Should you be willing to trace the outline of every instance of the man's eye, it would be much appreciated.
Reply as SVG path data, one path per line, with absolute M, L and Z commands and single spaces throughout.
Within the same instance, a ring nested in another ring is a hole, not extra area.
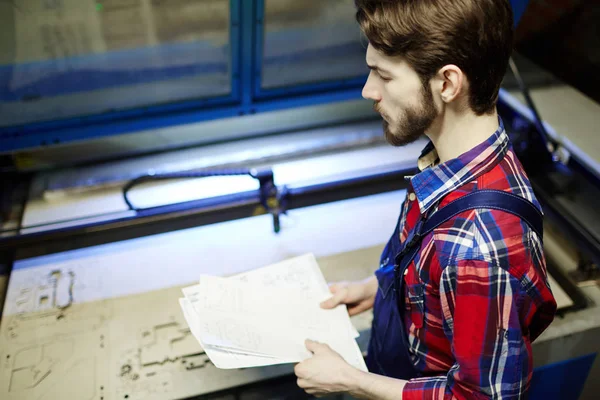
M 379 77 L 379 78 L 385 82 L 388 82 L 392 79 L 386 76 L 383 76 L 382 74 L 378 72 L 377 74 Z

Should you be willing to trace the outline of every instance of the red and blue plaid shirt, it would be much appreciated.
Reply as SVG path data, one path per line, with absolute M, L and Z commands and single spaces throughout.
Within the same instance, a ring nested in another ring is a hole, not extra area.
M 548 283 L 541 239 L 519 218 L 506 212 L 487 209 L 466 211 L 440 226 L 423 239 L 420 249 L 406 275 L 406 305 L 405 320 L 413 363 L 426 377 L 409 380 L 403 392 L 403 399 L 497 399 L 520 398 L 528 388 L 533 368 L 531 344 L 552 321 L 556 310 L 556 303 Z M 400 241 L 406 240 L 421 214 L 429 215 L 453 200 L 479 189 L 493 189 L 507 191 L 523 197 L 539 207 L 528 179 L 511 146 L 509 138 L 501 123 L 499 129 L 486 141 L 455 159 L 435 166 L 437 155 L 430 143 L 419 160 L 420 173 L 413 177 L 401 212 Z

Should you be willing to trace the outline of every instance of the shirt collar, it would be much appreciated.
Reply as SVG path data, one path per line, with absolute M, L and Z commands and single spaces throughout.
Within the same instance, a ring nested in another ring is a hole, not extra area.
M 478 177 L 492 168 L 503 158 L 510 146 L 510 141 L 505 129 L 501 118 L 499 118 L 499 129 L 485 141 L 463 154 L 442 164 L 435 165 L 438 160 L 437 152 L 431 142 L 425 147 L 418 161 L 418 167 L 422 171 L 410 179 L 422 214 L 426 212 L 436 203 L 447 194 L 466 183 Z

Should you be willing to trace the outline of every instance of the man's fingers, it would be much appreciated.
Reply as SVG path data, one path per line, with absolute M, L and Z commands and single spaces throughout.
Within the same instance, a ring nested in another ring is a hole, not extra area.
M 371 308 L 372 308 L 373 304 L 365 302 L 363 302 L 353 306 L 349 307 L 348 310 L 349 315 L 352 316 L 359 314 Z
M 320 305 L 321 307 L 327 309 L 335 308 L 338 305 L 342 303 L 344 299 L 347 295 L 347 291 L 348 291 L 347 287 L 342 287 L 335 285 L 330 286 L 330 290 L 333 294 L 332 297 L 324 301 Z
M 311 353 L 315 353 L 317 350 L 317 342 L 313 341 L 309 339 L 306 339 L 305 342 L 305 346 Z
M 294 366 L 294 372 L 296 376 L 300 379 L 304 376 L 304 366 L 301 364 L 303 363 L 299 363 Z
M 328 286 L 329 290 L 333 295 L 337 294 L 341 291 L 343 291 L 347 290 L 347 283 L 345 282 L 336 282 L 338 283 L 329 284 Z
M 321 350 L 327 345 L 308 339 L 305 340 L 305 345 L 308 350 L 312 353 L 316 354 L 317 353 Z
M 324 301 L 320 304 L 321 308 L 326 309 L 330 309 L 334 308 L 340 304 L 342 299 L 343 298 L 339 295 L 334 295 L 334 296 Z

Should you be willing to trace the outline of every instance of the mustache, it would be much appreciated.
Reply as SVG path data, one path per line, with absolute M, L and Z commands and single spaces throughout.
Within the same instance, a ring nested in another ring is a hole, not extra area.
M 383 111 L 381 108 L 380 103 L 374 103 L 373 106 L 373 110 L 381 115 L 384 120 L 388 117 L 387 116 Z
M 373 109 L 374 111 L 380 113 L 381 115 L 381 108 L 379 103 L 373 103 Z

